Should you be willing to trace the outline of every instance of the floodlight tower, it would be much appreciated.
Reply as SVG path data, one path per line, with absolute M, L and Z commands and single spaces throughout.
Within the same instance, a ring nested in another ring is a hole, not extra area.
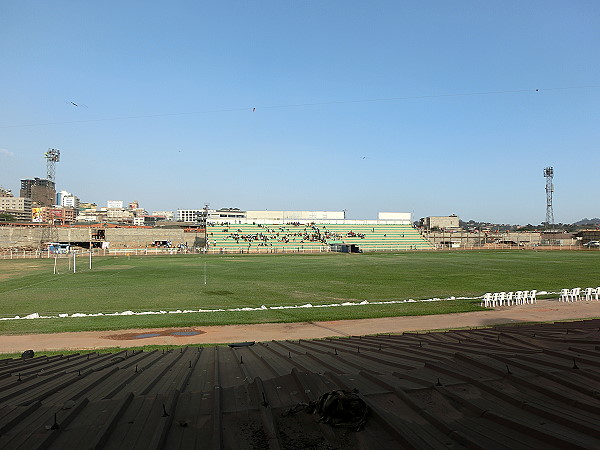
M 546 188 L 545 186 L 547 202 L 546 203 L 546 229 L 552 230 L 554 227 L 554 219 L 552 199 L 554 189 L 553 182 L 553 167 L 545 167 L 544 170 L 544 176 L 546 179 Z
M 60 150 L 50 148 L 44 155 L 47 160 L 47 179 L 51 181 L 55 181 L 55 167 L 56 163 L 60 161 Z

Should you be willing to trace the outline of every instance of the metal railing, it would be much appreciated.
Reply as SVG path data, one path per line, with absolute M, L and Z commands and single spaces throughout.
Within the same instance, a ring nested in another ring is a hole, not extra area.
M 315 248 L 289 247 L 281 248 L 254 247 L 250 248 L 224 248 L 194 249 L 160 248 L 131 248 L 109 249 L 93 249 L 93 256 L 157 256 L 193 254 L 308 254 L 328 253 L 332 251 L 328 245 Z M 440 245 L 436 248 L 420 248 L 416 246 L 382 246 L 362 248 L 363 252 L 375 252 L 452 251 L 486 250 L 545 251 L 576 251 L 599 252 L 600 248 L 586 248 L 579 245 L 510 246 L 505 244 L 487 244 L 483 246 L 463 246 L 454 248 Z M 0 251 L 0 260 L 21 259 L 66 258 L 74 254 L 81 255 L 89 255 L 89 250 L 85 249 L 72 251 L 68 253 L 55 253 L 45 250 L 16 250 L 11 250 Z

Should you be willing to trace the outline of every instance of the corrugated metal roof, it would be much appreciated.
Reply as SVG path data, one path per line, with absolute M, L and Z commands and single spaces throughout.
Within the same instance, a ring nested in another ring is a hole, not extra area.
M 176 348 L 171 351 L 96 353 L 0 361 L 0 448 L 144 448 L 255 448 L 307 449 L 476 447 L 481 448 L 600 448 L 600 319 L 575 322 L 450 331 L 443 333 L 414 333 L 315 340 L 265 342 L 243 347 Z M 340 389 L 357 390 L 371 411 L 365 426 L 359 431 L 318 422 L 318 416 L 301 410 L 292 414 L 282 414 L 295 406 L 318 400 L 323 393 Z

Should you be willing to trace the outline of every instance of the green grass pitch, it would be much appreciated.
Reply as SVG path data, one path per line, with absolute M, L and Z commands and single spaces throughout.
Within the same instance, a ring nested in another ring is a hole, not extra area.
M 233 308 L 311 304 L 316 305 L 346 302 L 479 296 L 486 292 L 532 289 L 554 291 L 569 287 L 599 286 L 600 258 L 596 252 L 555 251 L 543 252 L 510 250 L 503 251 L 405 252 L 395 253 L 296 255 L 192 255 L 152 257 L 97 257 L 90 272 L 87 257 L 77 258 L 78 273 L 69 272 L 67 259 L 58 260 L 58 275 L 53 274 L 54 259 L 0 260 L 0 317 L 22 316 L 33 313 L 44 315 L 83 313 Z M 0 333 L 49 332 L 118 329 L 149 327 L 199 326 L 247 323 L 311 321 L 464 312 L 480 309 L 478 300 L 448 300 L 438 302 L 253 311 L 151 315 L 18 320 L 0 321 Z

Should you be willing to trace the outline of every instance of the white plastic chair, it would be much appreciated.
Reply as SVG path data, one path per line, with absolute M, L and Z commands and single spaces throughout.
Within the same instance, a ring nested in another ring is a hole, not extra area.
M 537 290 L 531 290 L 529 294 L 529 299 L 531 304 L 536 303 L 537 303 Z
M 492 300 L 492 294 L 488 292 L 489 293 L 485 293 L 483 297 L 483 306 L 487 308 L 490 307 L 490 304 Z
M 581 288 L 573 288 L 570 293 L 570 299 L 572 302 L 581 300 L 581 298 L 580 294 Z
M 569 289 L 561 289 L 560 294 L 559 301 L 563 302 L 567 302 L 570 301 L 570 293 Z
M 595 293 L 595 292 L 594 288 L 591 288 L 589 287 L 584 290 L 584 296 L 586 301 L 590 301 L 592 300 Z
M 522 291 L 517 291 L 515 292 L 514 303 L 515 305 L 519 305 L 522 304 L 522 300 L 523 298 L 522 293 L 523 295 Z
M 507 293 L 505 299 L 506 300 L 506 304 L 510 306 L 511 305 L 513 304 L 513 297 L 514 295 L 512 291 L 508 292 Z
M 530 291 L 526 290 L 522 292 L 522 303 L 525 304 L 529 302 L 529 292 Z
M 504 292 L 500 292 L 498 296 L 499 307 L 500 306 L 502 306 L 506 304 L 505 301 L 506 293 Z
M 595 291 L 594 297 L 596 301 L 598 301 L 600 296 L 600 287 L 597 287 Z
M 496 307 L 498 305 L 499 293 L 493 293 L 492 296 L 492 307 Z

